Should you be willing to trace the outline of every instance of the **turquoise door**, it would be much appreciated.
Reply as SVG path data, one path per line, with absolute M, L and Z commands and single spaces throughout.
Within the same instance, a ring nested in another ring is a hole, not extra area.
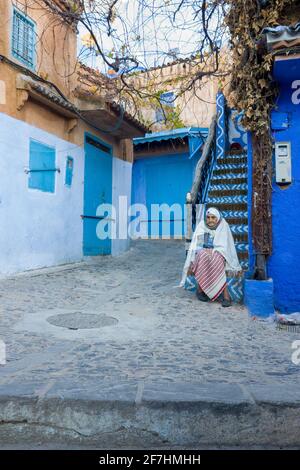
M 188 159 L 188 154 L 184 154 L 145 158 L 135 161 L 133 169 L 133 193 L 132 200 L 136 203 L 141 203 L 146 205 L 148 214 L 148 221 L 144 221 L 148 226 L 148 237 L 159 238 L 183 238 L 185 233 L 184 216 L 184 210 L 186 195 L 192 186 L 193 178 L 193 174 L 195 162 Z M 153 205 L 159 206 L 165 205 L 166 210 L 158 212 L 154 210 Z M 167 210 L 173 207 L 175 211 Z
M 85 158 L 84 181 L 84 214 L 82 215 L 83 221 L 83 255 L 106 255 L 111 253 L 111 248 L 110 229 L 111 219 L 106 223 L 107 229 L 107 238 L 99 238 L 97 234 L 97 225 L 103 223 L 104 217 L 111 217 L 111 214 L 101 212 L 101 204 L 112 204 L 112 153 L 111 148 L 93 136 L 86 134 L 85 141 Z

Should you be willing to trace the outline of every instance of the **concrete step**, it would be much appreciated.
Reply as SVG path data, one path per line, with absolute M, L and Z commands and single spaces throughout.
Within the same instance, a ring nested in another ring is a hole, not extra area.
M 245 218 L 241 217 L 227 217 L 226 219 L 227 223 L 231 226 L 232 225 L 248 225 L 248 219 L 246 216 Z
M 236 184 L 240 182 L 236 180 L 246 179 L 247 175 L 244 171 L 244 173 L 233 173 L 215 174 L 214 172 L 212 179 L 212 180 L 218 184 L 220 180 L 226 180 L 225 184 L 226 182 L 228 185 L 229 180 Z
M 244 179 L 245 177 L 246 172 L 247 174 L 248 168 L 244 166 L 245 167 L 240 167 L 231 169 L 229 173 L 228 169 L 219 169 L 214 170 L 213 175 L 213 177 L 221 175 L 227 175 L 223 177 L 227 177 L 229 175 L 227 174 L 232 175 L 243 174 Z M 236 175 L 235 177 L 237 177 Z
M 247 252 L 247 256 L 248 254 L 249 249 L 249 245 L 248 243 L 244 243 L 237 241 L 236 243 L 235 241 L 235 246 L 238 253 L 243 252 Z
M 216 186 L 213 186 L 210 190 L 208 195 L 209 199 L 211 197 L 234 196 L 243 195 L 247 195 L 248 193 L 247 188 L 245 189 L 216 189 L 215 190 Z
M 127 383 L 101 383 L 95 379 L 87 379 L 77 388 L 60 378 L 50 390 L 46 389 L 41 397 L 35 391 L 36 384 L 15 382 L 1 385 L 0 408 L 0 440 L 2 444 L 33 446 L 38 442 L 46 446 L 52 443 L 60 443 L 66 448 L 70 445 L 92 446 L 96 449 L 154 449 L 167 446 L 179 448 L 201 448 L 207 446 L 237 446 L 241 448 L 258 445 L 283 447 L 288 446 L 300 447 L 299 423 L 300 419 L 300 389 L 297 383 L 281 384 L 200 383 L 166 382 L 145 383 L 134 380 Z
M 225 210 L 220 211 L 222 212 L 223 217 L 225 217 L 227 221 L 229 217 L 230 218 L 243 218 L 247 219 L 248 217 L 248 213 L 249 212 L 240 210 L 235 211 Z
M 232 156 L 234 157 L 228 156 L 226 157 L 222 159 L 223 158 L 219 158 L 217 161 L 217 164 L 238 164 L 242 163 L 243 164 L 247 164 L 247 157 L 245 156 L 241 156 L 237 155 L 239 156 Z
M 234 234 L 248 234 L 248 225 L 241 224 L 243 225 L 230 225 L 231 232 Z
M 225 152 L 226 157 L 234 158 L 247 157 L 247 151 L 245 150 L 230 150 Z
M 247 243 L 248 241 L 248 233 L 244 233 L 240 234 L 233 234 L 234 241 L 237 242 L 242 242 L 240 243 L 244 242 Z
M 215 187 L 224 189 L 247 189 L 248 187 L 247 179 L 245 178 L 233 178 L 233 180 L 232 181 L 225 178 L 223 179 L 219 178 L 221 179 L 211 179 L 210 184 L 210 188 L 214 188 L 215 190 Z
M 245 162 L 234 163 L 228 164 L 230 163 L 220 163 L 219 160 L 218 160 L 214 170 L 229 170 L 236 169 L 241 168 L 239 169 L 247 168 L 247 164 L 243 163 Z
M 217 203 L 214 207 L 218 208 L 222 213 L 223 215 L 223 211 L 242 211 L 247 212 L 247 203 L 230 203 L 224 202 L 226 203 L 221 202 L 219 203 Z M 207 208 L 212 206 L 213 205 L 208 202 L 207 203 Z

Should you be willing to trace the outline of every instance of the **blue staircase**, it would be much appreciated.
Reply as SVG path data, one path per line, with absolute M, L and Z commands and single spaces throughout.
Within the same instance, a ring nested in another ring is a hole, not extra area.
M 244 151 L 237 151 L 233 150 L 221 155 L 221 158 L 217 158 L 209 185 L 206 203 L 206 209 L 213 206 L 218 208 L 229 224 L 234 238 L 239 260 L 243 270 L 241 273 L 227 273 L 228 285 L 231 296 L 234 301 L 238 302 L 242 301 L 243 295 L 243 283 L 244 273 L 249 269 L 248 220 L 247 197 L 248 192 L 247 175 L 247 153 Z
M 187 200 L 192 205 L 195 215 L 195 205 L 199 204 L 207 208 L 216 206 L 229 224 L 234 240 L 242 271 L 237 273 L 233 272 L 227 272 L 227 278 L 228 286 L 231 297 L 234 302 L 241 302 L 243 298 L 243 289 L 245 273 L 249 270 L 248 216 L 248 180 L 247 149 L 247 133 L 241 124 L 242 114 L 230 109 L 227 105 L 225 97 L 222 92 L 218 92 L 216 99 L 216 115 L 212 121 L 202 155 L 197 165 L 193 184 Z M 186 248 L 189 244 L 196 221 L 189 214 L 186 235 Z M 187 289 L 192 290 L 196 287 L 192 278 L 187 282 Z M 190 219 L 194 220 L 193 224 Z

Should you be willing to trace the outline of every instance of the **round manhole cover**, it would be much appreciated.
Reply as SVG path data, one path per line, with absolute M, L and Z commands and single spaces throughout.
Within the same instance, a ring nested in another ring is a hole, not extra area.
M 77 330 L 78 329 L 88 329 L 101 328 L 107 326 L 111 326 L 117 324 L 118 320 L 114 318 L 105 315 L 93 314 L 87 314 L 78 312 L 78 313 L 59 314 L 48 317 L 47 320 L 51 325 Z

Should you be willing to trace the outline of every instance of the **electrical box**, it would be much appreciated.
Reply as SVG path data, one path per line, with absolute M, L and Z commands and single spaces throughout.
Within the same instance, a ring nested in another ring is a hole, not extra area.
M 291 183 L 292 179 L 291 178 L 291 142 L 275 142 L 275 163 L 276 179 L 276 183 Z

